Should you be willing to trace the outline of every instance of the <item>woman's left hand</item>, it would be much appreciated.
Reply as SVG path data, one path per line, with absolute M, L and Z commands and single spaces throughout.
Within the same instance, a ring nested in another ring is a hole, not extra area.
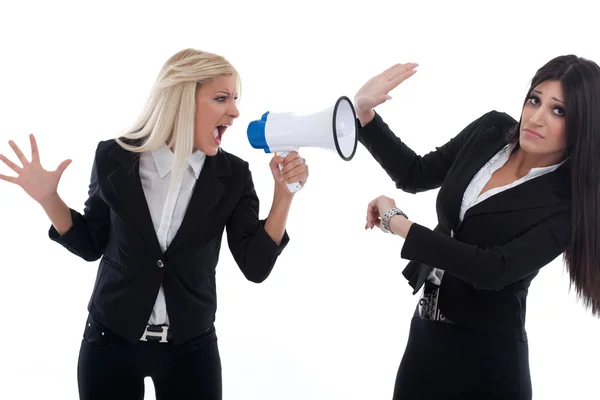
M 270 166 L 276 185 L 276 192 L 277 192 L 291 196 L 295 193 L 291 193 L 287 187 L 286 183 L 299 182 L 303 188 L 309 175 L 307 162 L 296 152 L 290 152 L 285 158 L 275 155 L 270 162 Z M 279 165 L 283 165 L 280 171 Z
M 377 227 L 383 230 L 381 223 L 381 216 L 383 215 L 392 208 L 396 207 L 396 204 L 394 200 L 388 197 L 384 196 L 379 196 L 379 197 L 370 202 L 368 206 L 367 212 L 365 229 L 373 229 L 373 227 Z

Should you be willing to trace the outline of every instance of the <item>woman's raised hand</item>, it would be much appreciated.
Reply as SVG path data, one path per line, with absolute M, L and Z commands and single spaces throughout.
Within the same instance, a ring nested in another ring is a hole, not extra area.
M 401 83 L 416 73 L 416 67 L 419 65 L 415 63 L 407 63 L 405 64 L 396 64 L 377 75 L 373 77 L 362 86 L 356 94 L 354 98 L 354 104 L 357 115 L 363 126 L 373 118 L 374 114 L 373 108 L 391 99 L 389 92 L 395 88 Z
M 0 179 L 12 183 L 19 185 L 27 194 L 37 202 L 41 204 L 57 194 L 57 187 L 63 173 L 72 160 L 65 160 L 53 171 L 48 171 L 42 167 L 35 138 L 32 133 L 30 136 L 31 150 L 31 161 L 27 160 L 20 148 L 11 140 L 9 144 L 13 150 L 21 164 L 19 165 L 0 154 L 0 160 L 15 172 L 18 176 L 14 177 L 0 174 Z

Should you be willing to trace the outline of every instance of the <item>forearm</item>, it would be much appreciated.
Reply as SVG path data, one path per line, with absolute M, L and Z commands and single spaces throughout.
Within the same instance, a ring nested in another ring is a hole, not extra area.
M 498 290 L 510 283 L 516 282 L 537 271 L 561 254 L 568 245 L 570 224 L 570 214 L 568 210 L 544 221 L 517 237 L 502 245 L 486 246 L 467 243 L 442 233 L 433 231 L 416 223 L 412 224 L 404 242 L 401 253 L 401 258 L 420 262 L 436 268 L 443 269 L 479 289 Z
M 447 171 L 451 167 L 439 152 L 432 152 L 422 157 L 417 154 L 398 137 L 392 131 L 379 115 L 375 114 L 370 122 L 358 129 L 358 140 L 367 150 L 393 181 L 397 188 L 409 193 L 416 193 L 440 187 Z M 369 118 L 361 116 L 364 121 Z
M 265 223 L 265 231 L 278 246 L 280 245 L 284 234 L 285 233 L 287 220 L 292 201 L 292 196 L 285 194 L 280 194 L 276 192 L 274 196 L 272 206 Z
M 48 216 L 56 231 L 62 236 L 72 227 L 73 223 L 69 207 L 63 201 L 57 193 L 41 203 L 40 204 Z

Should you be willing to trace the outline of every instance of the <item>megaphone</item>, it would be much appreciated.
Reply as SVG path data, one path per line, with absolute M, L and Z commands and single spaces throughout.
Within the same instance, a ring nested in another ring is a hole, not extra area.
M 250 122 L 247 129 L 247 135 L 252 148 L 262 149 L 267 153 L 273 153 L 284 158 L 292 151 L 297 151 L 301 147 L 317 147 L 335 151 L 344 161 L 349 161 L 353 158 L 357 148 L 358 141 L 356 115 L 353 105 L 348 97 L 342 96 L 330 107 L 314 114 L 302 115 L 287 112 L 283 113 L 272 113 L 268 111 L 262 115 L 261 119 Z M 293 193 L 301 189 L 300 182 L 287 183 L 288 190 Z

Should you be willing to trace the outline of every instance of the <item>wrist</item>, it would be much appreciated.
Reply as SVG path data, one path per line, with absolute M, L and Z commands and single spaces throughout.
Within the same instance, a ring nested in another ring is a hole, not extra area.
M 363 128 L 365 126 L 373 120 L 375 116 L 375 112 L 374 109 L 364 110 L 360 110 L 356 109 L 356 114 Z
M 391 233 L 400 236 L 405 239 L 411 226 L 412 226 L 412 222 L 402 215 L 395 215 L 390 218 L 389 222 L 389 226 Z
M 381 229 L 385 232 L 390 233 L 394 233 L 391 229 L 391 220 L 394 216 L 399 215 L 403 216 L 406 218 L 408 218 L 406 214 L 398 208 L 394 206 L 393 205 L 390 209 L 381 216 Z
M 276 188 L 274 193 L 272 207 L 288 207 L 291 205 L 294 195 L 294 194 L 289 192 L 286 188 Z
M 55 206 L 61 202 L 61 199 L 57 192 L 54 193 L 44 198 L 39 200 L 38 203 L 45 209 L 51 208 Z

